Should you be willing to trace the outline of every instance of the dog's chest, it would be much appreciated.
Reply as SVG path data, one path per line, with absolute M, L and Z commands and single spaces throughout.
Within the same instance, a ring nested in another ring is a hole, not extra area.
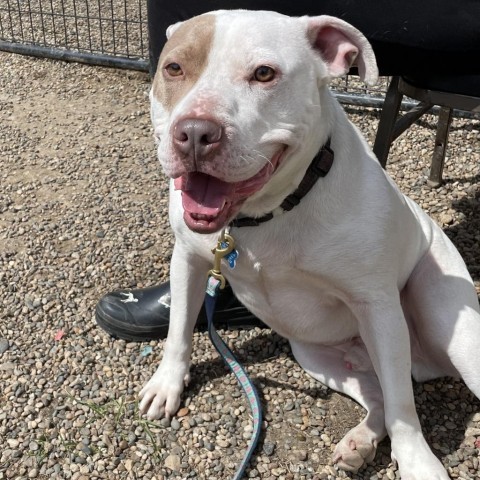
M 284 337 L 302 341 L 329 344 L 358 335 L 357 322 L 342 299 L 342 294 L 328 278 L 322 276 L 321 272 L 314 273 L 303 268 L 306 260 L 298 255 L 273 253 L 263 246 L 257 249 L 238 249 L 240 253 L 236 267 L 225 272 L 237 296 L 246 307 Z

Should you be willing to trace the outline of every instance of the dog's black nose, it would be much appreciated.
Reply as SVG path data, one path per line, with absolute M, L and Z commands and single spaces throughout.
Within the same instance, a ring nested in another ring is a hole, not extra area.
M 205 157 L 220 146 L 223 130 L 220 124 L 213 121 L 204 119 L 194 119 L 190 118 L 179 121 L 175 126 L 173 132 L 173 142 L 175 147 L 180 153 L 197 158 Z

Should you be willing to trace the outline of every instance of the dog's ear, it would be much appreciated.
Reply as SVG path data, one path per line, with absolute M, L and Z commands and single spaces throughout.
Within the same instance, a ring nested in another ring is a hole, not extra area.
M 369 42 L 360 31 L 348 23 L 337 18 L 324 15 L 316 17 L 307 17 L 307 35 L 314 49 L 318 51 L 325 62 L 329 73 L 333 78 L 347 74 L 351 66 L 356 66 L 362 80 L 369 85 L 374 85 L 378 79 L 378 70 L 374 52 Z
M 185 23 L 181 21 L 171 25 L 167 28 L 166 33 L 166 34 L 167 39 L 168 41 L 173 34 L 181 25 L 183 23 Z

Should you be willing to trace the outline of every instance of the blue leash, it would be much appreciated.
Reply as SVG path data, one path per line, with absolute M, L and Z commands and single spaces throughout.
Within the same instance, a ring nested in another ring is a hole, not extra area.
M 205 299 L 205 305 L 208 323 L 208 331 L 210 339 L 215 348 L 235 375 L 239 383 L 246 395 L 251 409 L 253 420 L 253 432 L 243 459 L 234 475 L 233 480 L 239 480 L 242 478 L 253 453 L 258 443 L 261 430 L 262 416 L 260 400 L 255 387 L 244 369 L 240 364 L 230 349 L 218 334 L 213 325 L 213 319 L 217 297 L 220 290 L 225 287 L 225 279 L 220 271 L 221 262 L 222 258 L 227 257 L 229 264 L 233 255 L 236 259 L 237 252 L 234 248 L 234 239 L 223 231 L 216 247 L 213 251 L 215 258 L 213 269 L 208 272 L 208 276 Z

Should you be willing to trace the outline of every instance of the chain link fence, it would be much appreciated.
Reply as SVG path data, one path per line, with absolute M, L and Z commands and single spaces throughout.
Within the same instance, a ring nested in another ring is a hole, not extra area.
M 123 68 L 148 71 L 148 47 L 146 1 L 142 0 L 0 0 L 0 50 L 23 54 Z

